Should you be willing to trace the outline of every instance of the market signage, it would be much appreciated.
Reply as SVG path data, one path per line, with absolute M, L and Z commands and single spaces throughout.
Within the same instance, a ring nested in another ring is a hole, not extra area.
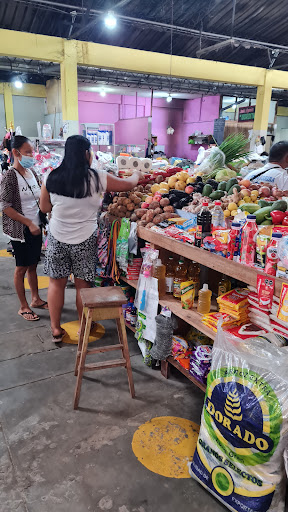
M 238 122 L 242 122 L 253 121 L 255 116 L 255 106 L 248 106 L 244 107 L 240 107 L 239 110 Z

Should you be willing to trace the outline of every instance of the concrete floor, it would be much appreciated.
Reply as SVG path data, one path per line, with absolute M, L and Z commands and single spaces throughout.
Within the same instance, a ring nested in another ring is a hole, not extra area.
M 150 370 L 143 364 L 135 339 L 129 332 L 129 344 L 137 398 L 131 401 L 125 370 L 118 368 L 91 374 L 83 381 L 80 408 L 76 413 L 72 408 L 75 379 L 73 372 L 76 346 L 66 345 L 57 348 L 50 340 L 48 312 L 42 312 L 40 321 L 34 324 L 26 322 L 17 315 L 18 305 L 12 282 L 14 259 L 0 258 L 0 418 L 1 422 L 0 439 L 0 512 L 76 512 L 110 510 L 114 512 L 199 512 L 218 512 L 227 510 L 191 479 L 173 479 L 163 477 L 149 471 L 135 457 L 131 448 L 132 437 L 138 426 L 156 416 L 176 416 L 189 419 L 199 424 L 204 395 L 176 370 L 167 382 L 159 372 Z M 74 289 L 67 289 L 63 322 L 75 320 Z M 103 322 L 106 328 L 105 341 L 114 340 L 117 333 L 112 322 Z M 0 249 L 6 248 L 6 241 L 0 235 Z M 46 299 L 46 289 L 40 295 Z

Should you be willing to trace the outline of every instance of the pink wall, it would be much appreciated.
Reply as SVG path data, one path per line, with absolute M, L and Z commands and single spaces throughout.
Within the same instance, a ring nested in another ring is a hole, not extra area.
M 199 146 L 188 145 L 188 137 L 197 130 L 202 131 L 205 135 L 213 134 L 214 120 L 219 117 L 220 96 L 206 96 L 190 100 L 180 100 L 174 99 L 170 104 L 164 99 L 154 98 L 152 116 L 152 134 L 158 136 L 158 145 L 164 145 L 167 156 L 179 156 L 187 158 L 196 159 Z M 150 98 L 137 97 L 137 114 L 136 110 L 136 95 L 130 96 L 122 95 L 108 95 L 103 98 L 98 93 L 79 91 L 78 95 L 79 109 L 79 122 L 97 123 L 115 123 L 115 132 L 116 144 L 147 144 L 148 128 L 148 118 L 150 114 L 151 102 Z M 170 124 L 175 130 L 173 135 L 167 135 L 167 129 Z M 129 120 L 126 124 L 123 120 Z
M 115 125 L 115 144 L 126 144 L 145 145 L 147 148 L 148 128 L 148 117 L 141 117 L 143 118 L 130 119 L 126 119 L 117 121 Z
M 177 147 L 176 145 L 177 156 L 183 156 L 195 160 L 197 156 L 199 145 L 188 145 L 188 137 L 197 130 L 203 132 L 204 135 L 213 134 L 214 128 L 214 120 L 219 117 L 220 96 L 203 96 L 205 97 L 185 101 L 183 113 L 183 123 L 181 131 L 181 136 L 178 140 Z

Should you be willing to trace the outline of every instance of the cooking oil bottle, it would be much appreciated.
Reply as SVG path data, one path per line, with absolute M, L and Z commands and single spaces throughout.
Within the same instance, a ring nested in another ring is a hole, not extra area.
M 165 281 L 166 268 L 164 264 L 163 266 L 161 259 L 157 259 L 155 264 L 153 268 L 153 277 L 157 278 L 158 280 L 158 286 L 159 298 L 161 298 L 165 296 L 166 290 L 166 279 Z
M 166 293 L 169 294 L 173 294 L 174 279 L 175 275 L 175 271 L 174 258 L 171 256 L 170 256 L 167 263 L 166 268 L 166 273 L 165 277 L 166 285 Z
M 198 301 L 197 308 L 198 313 L 203 314 L 207 314 L 210 312 L 211 306 L 211 299 L 212 293 L 208 288 L 208 284 L 204 283 L 206 284 L 203 284 L 203 288 L 199 291 Z
M 173 296 L 177 298 L 181 298 L 181 283 L 187 280 L 187 268 L 185 262 L 183 258 L 180 258 L 178 264 L 176 267 L 175 272 L 173 291 Z
M 192 260 L 189 265 L 188 267 L 187 274 L 187 281 L 192 281 L 194 284 L 195 298 L 199 297 L 198 296 L 200 285 L 200 264 Z
M 231 282 L 229 278 L 224 274 L 222 274 L 222 277 L 218 284 L 218 297 L 231 290 Z

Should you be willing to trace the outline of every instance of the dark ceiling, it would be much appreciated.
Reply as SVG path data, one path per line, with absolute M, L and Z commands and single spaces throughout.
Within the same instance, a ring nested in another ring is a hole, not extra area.
M 172 51 L 174 55 L 193 57 L 268 68 L 272 66 L 277 69 L 288 69 L 287 22 L 288 0 L 134 0 L 0 0 L 0 28 L 31 32 L 69 38 L 73 38 L 106 44 L 170 54 L 172 34 Z M 118 19 L 116 30 L 110 30 L 105 27 L 103 19 L 108 10 L 113 10 Z M 13 61 L 7 61 L 8 68 L 0 67 L 0 72 L 9 76 L 14 69 L 12 65 Z M 49 76 L 49 72 L 43 66 L 38 78 L 38 82 Z M 36 79 L 35 66 L 30 75 Z

